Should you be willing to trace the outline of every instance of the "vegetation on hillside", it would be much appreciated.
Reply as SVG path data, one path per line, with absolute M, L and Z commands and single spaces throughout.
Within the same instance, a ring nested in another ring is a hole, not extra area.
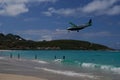
M 44 41 L 38 41 L 26 40 L 17 35 L 9 34 L 5 35 L 1 33 L 0 34 L 0 49 L 6 49 L 10 50 L 8 49 L 12 50 L 10 49 L 15 50 L 41 50 L 46 49 L 46 50 L 50 49 L 57 50 L 55 49 L 60 50 L 58 49 L 63 50 L 112 50 L 112 49 L 106 46 L 98 44 L 92 43 L 86 41 L 72 40 L 60 40 Z

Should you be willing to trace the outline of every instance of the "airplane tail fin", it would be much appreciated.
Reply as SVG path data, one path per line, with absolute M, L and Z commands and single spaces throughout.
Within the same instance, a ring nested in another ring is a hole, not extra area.
M 88 23 L 88 26 L 91 26 L 92 24 L 92 19 L 90 19 Z

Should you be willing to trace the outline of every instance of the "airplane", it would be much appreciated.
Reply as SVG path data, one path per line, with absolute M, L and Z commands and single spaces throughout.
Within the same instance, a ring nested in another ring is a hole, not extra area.
M 88 23 L 78 26 L 75 24 L 71 22 L 69 24 L 73 25 L 72 26 L 67 28 L 68 31 L 75 31 L 80 32 L 78 31 L 92 25 L 92 19 L 90 19 Z

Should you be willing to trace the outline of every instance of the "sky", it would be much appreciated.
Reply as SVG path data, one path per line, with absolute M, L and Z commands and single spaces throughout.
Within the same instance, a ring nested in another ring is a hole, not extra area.
M 0 0 L 0 32 L 6 34 L 10 33 L 18 35 L 28 40 L 42 41 L 43 40 L 52 40 L 65 39 L 80 40 L 87 41 L 95 43 L 102 44 L 115 49 L 120 49 L 120 0 Z M 76 24 L 76 25 L 80 25 L 88 22 L 90 18 L 91 20 L 92 18 L 93 24 L 89 27 L 84 29 L 78 32 L 68 32 L 66 29 L 71 26 L 68 22 L 72 22 Z

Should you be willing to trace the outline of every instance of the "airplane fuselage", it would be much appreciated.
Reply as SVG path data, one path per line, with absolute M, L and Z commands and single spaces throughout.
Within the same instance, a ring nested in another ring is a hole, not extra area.
M 66 30 L 72 31 L 76 31 L 79 32 L 79 30 L 83 29 L 89 26 L 79 26 L 77 27 L 70 27 Z

